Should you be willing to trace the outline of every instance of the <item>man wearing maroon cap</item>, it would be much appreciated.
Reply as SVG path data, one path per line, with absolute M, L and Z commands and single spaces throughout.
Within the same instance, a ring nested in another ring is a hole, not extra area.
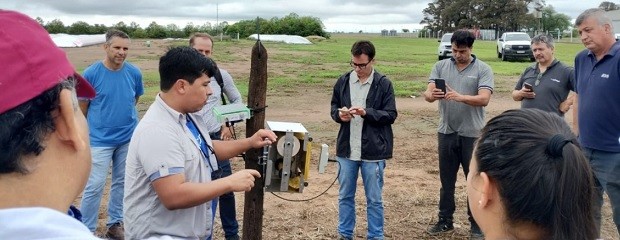
M 54 44 L 45 29 L 28 16 L 16 12 L 0 10 L 0 64 L 2 71 L 0 78 L 0 159 L 0 239 L 96 239 L 84 225 L 66 214 L 70 205 L 83 189 L 91 169 L 91 159 L 87 123 L 78 105 L 78 98 L 93 98 L 96 92 L 82 77 L 76 74 L 65 53 Z

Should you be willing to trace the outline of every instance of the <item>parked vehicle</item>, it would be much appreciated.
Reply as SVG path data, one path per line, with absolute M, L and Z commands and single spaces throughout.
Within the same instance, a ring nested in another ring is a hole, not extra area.
M 451 41 L 452 33 L 445 33 L 442 37 L 442 38 L 438 40 L 439 44 L 438 49 L 438 60 L 443 60 L 443 59 L 451 57 L 452 55 Z
M 497 41 L 497 57 L 504 61 L 511 59 L 524 58 L 528 58 L 531 62 L 536 61 L 535 60 L 531 46 L 531 40 L 530 36 L 526 33 L 520 32 L 507 32 L 502 34 L 500 38 Z

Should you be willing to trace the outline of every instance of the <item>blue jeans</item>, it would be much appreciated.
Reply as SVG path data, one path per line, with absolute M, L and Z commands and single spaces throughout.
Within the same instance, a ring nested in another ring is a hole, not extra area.
M 338 233 L 342 236 L 348 239 L 352 239 L 354 231 L 356 214 L 355 211 L 355 194 L 357 185 L 358 173 L 361 171 L 366 198 L 367 208 L 368 230 L 367 239 L 384 239 L 384 208 L 382 200 L 382 191 L 384 183 L 383 175 L 386 164 L 385 160 L 373 162 L 355 161 L 345 158 L 337 157 L 337 160 L 340 164 L 340 172 L 338 178 L 340 186 L 339 193 L 339 218 Z
M 617 228 L 618 233 L 620 234 L 620 152 L 608 152 L 584 147 L 583 150 L 585 156 L 589 159 L 590 165 L 593 170 L 595 176 L 596 194 L 596 199 L 594 205 L 595 220 L 597 225 L 597 229 L 600 235 L 601 217 L 601 210 L 603 203 L 603 195 L 606 191 L 610 200 L 612 208 L 614 222 Z
M 225 238 L 233 237 L 238 235 L 238 230 L 239 226 L 236 217 L 236 209 L 234 193 L 233 192 L 229 192 L 222 195 L 218 198 L 212 199 L 212 222 L 214 222 L 217 207 L 219 202 L 220 217 L 225 235 Z M 218 170 L 212 173 L 212 180 L 213 180 L 230 176 L 232 173 L 231 164 L 229 160 L 225 160 L 221 161 L 218 161 Z M 212 140 L 220 140 L 220 132 L 216 133 L 211 133 L 210 136 Z M 213 239 L 210 235 L 207 240 Z
M 80 210 L 83 216 L 82 218 L 84 223 L 92 233 L 96 230 L 100 204 L 111 162 L 112 164 L 112 181 L 108 206 L 108 218 L 107 225 L 108 227 L 115 223 L 123 221 L 123 203 L 124 189 L 125 165 L 129 143 L 115 147 L 91 147 L 92 163 L 92 167 L 88 181 L 84 190 L 80 206 Z

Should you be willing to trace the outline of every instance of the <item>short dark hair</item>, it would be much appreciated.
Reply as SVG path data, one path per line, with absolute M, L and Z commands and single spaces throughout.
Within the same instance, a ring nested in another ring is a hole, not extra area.
M 189 40 L 189 46 L 193 47 L 195 43 L 194 43 L 196 38 L 206 38 L 210 40 L 212 44 L 212 48 L 213 48 L 214 42 L 212 36 L 206 33 L 197 32 L 192 34 Z
M 26 162 L 24 162 L 25 157 L 31 155 L 37 156 L 46 149 L 45 142 L 48 135 L 55 130 L 54 120 L 55 116 L 54 112 L 59 106 L 59 100 L 60 92 L 64 89 L 74 89 L 75 85 L 75 79 L 71 77 L 28 101 L 0 114 L 0 174 L 15 173 L 27 174 L 30 172 Z
M 109 29 L 106 33 L 105 38 L 106 36 L 106 45 L 110 45 L 111 44 L 111 40 L 115 37 L 117 37 L 125 39 L 129 39 L 129 37 L 125 32 L 115 29 Z
M 531 40 L 531 44 L 535 44 L 544 43 L 548 48 L 553 49 L 554 49 L 554 41 L 553 36 L 542 33 L 533 37 Z
M 591 17 L 595 17 L 599 25 L 601 26 L 605 24 L 609 24 L 613 27 L 612 21 L 611 20 L 608 16 L 605 10 L 604 10 L 600 8 L 590 8 L 581 13 L 576 19 L 575 24 L 575 26 L 579 27 L 585 20 Z
M 453 34 L 451 38 L 451 43 L 458 47 L 463 47 L 465 46 L 472 49 L 475 38 L 474 34 L 467 30 L 458 30 L 453 33 Z
M 165 53 L 160 59 L 159 63 L 160 83 L 160 90 L 165 92 L 169 90 L 178 79 L 185 79 L 191 84 L 193 84 L 195 80 L 205 74 L 209 77 L 213 77 L 216 70 L 213 60 L 201 54 L 196 50 L 187 46 L 173 47 Z
M 370 41 L 366 40 L 361 40 L 354 43 L 351 49 L 351 54 L 354 56 L 359 56 L 363 54 L 365 54 L 369 57 L 369 61 L 370 60 L 374 59 L 375 55 L 375 48 L 373 44 Z
M 491 180 L 497 183 L 499 193 L 506 212 L 507 223 L 513 225 L 524 223 L 534 224 L 545 231 L 545 239 L 595 239 L 597 235 L 593 214 L 594 184 L 593 176 L 588 162 L 581 150 L 570 128 L 564 119 L 555 114 L 535 109 L 519 109 L 507 111 L 491 119 L 483 129 L 474 154 L 478 165 L 477 173 L 485 172 Z M 559 137 L 561 144 L 553 140 Z

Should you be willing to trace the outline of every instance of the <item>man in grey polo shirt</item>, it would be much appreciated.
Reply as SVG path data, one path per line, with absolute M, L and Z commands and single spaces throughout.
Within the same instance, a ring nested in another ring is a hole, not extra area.
M 568 97 L 573 88 L 574 82 L 574 69 L 568 66 L 554 58 L 554 45 L 553 38 L 545 34 L 541 34 L 534 37 L 531 41 L 534 54 L 537 63 L 531 66 L 527 67 L 521 76 L 514 89 L 512 96 L 515 101 L 521 101 L 521 108 L 536 108 L 541 110 L 555 113 L 561 116 L 570 109 L 573 102 L 572 97 Z
M 489 102 L 494 86 L 492 70 L 488 65 L 471 54 L 472 49 L 475 38 L 473 34 L 466 30 L 457 30 L 451 38 L 453 57 L 437 62 L 431 71 L 429 83 L 424 94 L 425 100 L 429 102 L 439 101 L 439 112 L 440 118 L 438 130 L 438 144 L 439 168 L 441 184 L 439 206 L 438 222 L 426 230 L 429 234 L 434 235 L 453 230 L 453 214 L 455 210 L 455 202 L 454 197 L 457 174 L 460 165 L 462 166 L 466 177 L 469 171 L 469 165 L 476 139 L 485 122 L 484 108 Z M 471 239 L 482 239 L 483 235 L 472 216 L 468 206 L 469 220 L 471 224 L 470 235 Z M 440 78 L 445 80 L 447 93 L 436 87 L 435 80 Z
M 236 191 L 249 191 L 254 185 L 254 179 L 261 176 L 256 170 L 241 170 L 229 176 L 211 182 L 211 170 L 214 166 L 209 159 L 228 159 L 252 148 L 259 148 L 269 144 L 276 140 L 276 134 L 267 130 L 260 130 L 249 138 L 227 142 L 211 141 L 205 126 L 193 113 L 202 109 L 212 91 L 209 86 L 210 78 L 214 73 L 214 63 L 191 47 L 178 47 L 170 50 L 160 58 L 159 69 L 161 81 L 160 86 L 161 91 L 138 125 L 131 139 L 126 165 L 124 209 L 125 217 L 125 236 L 129 239 L 143 239 L 151 237 L 168 236 L 185 239 L 204 239 L 210 235 L 212 225 L 211 200 L 227 192 Z

